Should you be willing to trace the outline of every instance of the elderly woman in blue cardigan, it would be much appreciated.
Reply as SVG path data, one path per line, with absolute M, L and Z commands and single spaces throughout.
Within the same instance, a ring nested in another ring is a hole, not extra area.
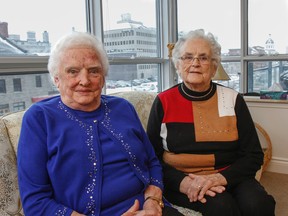
M 61 96 L 55 96 L 34 104 L 26 111 L 23 120 L 18 150 L 18 162 L 19 184 L 21 198 L 25 215 L 30 216 L 72 215 L 77 216 L 83 215 L 100 216 L 160 215 L 170 214 L 181 215 L 177 211 L 169 207 L 167 202 L 163 204 L 162 195 L 162 170 L 151 144 L 132 105 L 124 99 L 106 95 L 101 95 L 108 69 L 108 59 L 101 42 L 88 33 L 79 33 L 75 32 L 60 39 L 54 46 L 49 59 L 48 69 L 53 81 L 59 90 Z

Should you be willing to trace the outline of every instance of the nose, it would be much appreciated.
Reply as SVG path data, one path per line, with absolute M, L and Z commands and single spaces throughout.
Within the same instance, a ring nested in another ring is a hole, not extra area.
M 79 85 L 86 86 L 90 84 L 89 74 L 87 70 L 86 69 L 82 69 L 79 75 Z
M 195 66 L 199 66 L 200 65 L 200 61 L 198 57 L 194 57 L 191 61 L 192 65 Z

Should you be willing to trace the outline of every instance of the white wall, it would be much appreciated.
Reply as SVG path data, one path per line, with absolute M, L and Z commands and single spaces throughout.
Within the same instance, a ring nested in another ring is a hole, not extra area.
M 267 171 L 282 173 L 288 174 L 288 100 L 286 101 L 265 100 L 256 98 L 249 97 L 245 97 L 248 106 L 252 116 L 253 120 L 261 125 L 265 130 L 268 134 L 271 140 L 272 144 L 272 158 L 267 168 Z

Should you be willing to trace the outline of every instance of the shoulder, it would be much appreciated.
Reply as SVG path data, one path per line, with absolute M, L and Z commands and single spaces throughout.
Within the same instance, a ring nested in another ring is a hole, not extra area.
M 222 98 L 231 99 L 233 101 L 237 101 L 235 100 L 239 97 L 237 96 L 242 96 L 237 91 L 231 88 L 218 84 L 216 84 L 217 88 L 217 90 L 218 98 Z
M 180 84 L 177 84 L 172 87 L 168 89 L 163 91 L 164 92 L 159 93 L 157 98 L 161 100 L 163 102 L 165 100 L 172 100 L 179 96 L 180 96 L 180 94 L 178 88 Z
M 60 96 L 58 95 L 56 96 L 50 97 L 42 100 L 33 104 L 25 111 L 24 116 L 24 117 L 44 115 L 46 113 L 57 113 L 56 110 L 57 107 L 60 101 Z

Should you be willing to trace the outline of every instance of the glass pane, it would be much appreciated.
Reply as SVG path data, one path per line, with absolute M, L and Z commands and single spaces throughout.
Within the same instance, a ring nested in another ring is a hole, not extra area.
M 229 75 L 230 79 L 231 80 L 214 80 L 214 82 L 216 82 L 228 87 L 232 88 L 237 91 L 239 92 L 240 90 L 240 81 L 241 67 L 240 62 L 222 62 L 222 65 L 226 73 Z
M 15 1 L 0 0 L 0 56 L 39 55 L 48 55 L 50 51 L 51 45 L 63 35 L 75 30 L 76 31 L 86 31 L 86 24 L 85 1 L 81 0 L 55 0 L 43 1 L 35 0 Z
M 203 29 L 214 34 L 214 36 L 218 38 L 218 41 L 222 47 L 222 55 L 231 56 L 240 56 L 240 0 L 220 0 L 216 1 L 206 0 L 178 0 L 178 34 L 180 35 L 187 32 L 191 30 L 199 29 Z
M 259 62 L 254 61 L 256 62 L 249 62 L 248 67 L 248 92 L 259 92 L 262 90 L 288 90 L 288 61 L 265 61 Z M 275 87 L 277 86 L 278 88 Z
M 249 49 L 248 54 L 253 55 L 264 55 L 287 54 L 288 52 L 288 29 L 285 27 L 288 26 L 288 0 L 248 0 L 248 39 Z
M 159 64 L 131 64 L 127 65 L 122 65 L 110 65 L 109 73 L 106 79 L 106 93 L 108 94 L 117 92 L 130 91 L 138 91 L 159 92 L 161 89 L 158 84 Z
M 132 59 L 142 57 L 157 57 L 159 52 L 158 47 L 156 24 L 156 4 L 155 0 L 111 0 L 107 1 L 103 1 L 103 15 L 104 37 L 104 44 L 110 58 L 130 58 Z
M 33 73 L 34 74 L 27 74 L 9 75 L 0 75 L 0 115 L 10 112 L 18 111 L 19 110 L 23 110 L 29 107 L 33 103 L 42 99 L 59 93 L 55 86 L 53 86 L 50 79 L 50 75 L 44 71 L 42 71 L 37 74 Z M 39 86 L 39 82 L 41 82 L 41 87 Z

